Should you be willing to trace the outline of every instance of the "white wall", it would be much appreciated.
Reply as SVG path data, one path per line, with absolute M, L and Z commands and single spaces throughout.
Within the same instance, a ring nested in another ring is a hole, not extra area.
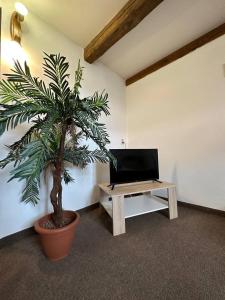
M 27 54 L 31 71 L 37 76 L 42 76 L 41 71 L 42 51 L 49 53 L 60 53 L 67 57 L 70 63 L 71 80 L 73 79 L 74 71 L 80 57 L 81 63 L 85 68 L 82 95 L 90 95 L 97 90 L 102 91 L 104 88 L 109 94 L 111 116 L 107 118 L 103 118 L 103 122 L 106 122 L 111 142 L 111 147 L 122 147 L 121 143 L 121 139 L 125 138 L 125 90 L 124 81 L 116 74 L 112 72 L 101 63 L 97 63 L 90 65 L 83 61 L 83 49 L 79 47 L 47 24 L 42 21 L 31 13 L 29 13 L 23 25 L 23 30 L 22 45 Z M 49 210 L 49 206 L 46 201 L 49 197 L 46 188 L 43 188 L 41 192 L 41 201 L 37 206 L 27 205 L 19 201 L 22 188 L 22 184 L 15 181 L 8 183 L 10 167 L 0 171 L 0 238 L 16 232 L 31 226 L 38 217 L 44 214 Z M 79 209 L 89 205 L 97 201 L 97 197 L 96 182 L 107 178 L 108 167 L 91 165 L 84 170 L 73 169 L 72 174 L 75 178 L 75 183 L 65 187 L 63 192 L 65 209 Z M 2 14 L 3 18 L 2 23 L 2 43 L 10 39 L 9 32 L 9 26 L 10 16 L 14 9 L 13 5 L 14 1 L 2 0 L 0 5 L 3 9 Z M 6 133 L 0 139 L 0 158 L 3 158 L 7 152 L 4 146 L 13 142 L 27 129 L 25 125 L 16 130 Z M 5 55 L 3 46 L 2 53 L 2 72 L 8 72 L 9 67 L 4 60 Z
M 126 97 L 127 101 L 127 108 L 128 146 L 136 148 L 151 148 L 155 147 L 159 149 L 160 179 L 175 182 L 177 186 L 179 200 L 216 209 L 225 210 L 225 88 L 225 35 L 164 68 L 127 87 Z

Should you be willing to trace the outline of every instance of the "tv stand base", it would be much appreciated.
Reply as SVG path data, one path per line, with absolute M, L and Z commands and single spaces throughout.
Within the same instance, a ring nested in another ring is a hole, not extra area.
M 163 182 L 157 179 L 154 179 L 153 182 L 156 182 L 161 183 Z
M 113 227 L 113 234 L 114 236 L 122 234 L 126 232 L 125 223 L 125 219 L 131 217 L 160 210 L 165 209 L 169 209 L 169 218 L 170 220 L 174 219 L 178 217 L 177 206 L 176 191 L 176 187 L 174 184 L 163 182 L 158 182 L 154 181 L 141 184 L 118 185 L 117 184 L 113 191 L 107 184 L 100 184 L 99 186 L 101 190 L 101 196 L 100 203 L 104 209 L 105 209 L 112 219 Z M 151 191 L 162 190 L 167 189 L 168 198 L 168 202 L 157 197 L 151 195 Z M 133 198 L 132 195 L 141 193 L 139 194 L 144 194 Z M 126 195 L 130 195 L 132 197 L 127 198 Z
M 114 184 L 111 184 L 107 185 L 107 187 L 111 187 L 111 190 L 114 190 L 115 185 Z

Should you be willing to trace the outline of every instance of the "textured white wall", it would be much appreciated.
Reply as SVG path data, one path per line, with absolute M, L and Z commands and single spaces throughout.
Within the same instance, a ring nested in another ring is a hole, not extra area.
M 225 210 L 225 90 L 225 35 L 162 69 L 129 86 L 126 93 L 127 109 L 128 144 L 130 148 L 159 148 L 160 179 L 175 182 L 177 186 L 179 200 L 208 207 Z
M 125 90 L 124 81 L 116 74 L 112 72 L 102 64 L 97 62 L 91 66 L 83 61 L 83 50 L 53 28 L 48 25 L 35 16 L 29 13 L 23 25 L 23 30 L 22 45 L 27 54 L 31 71 L 37 76 L 42 76 L 41 69 L 42 55 L 42 51 L 49 53 L 60 53 L 67 57 L 70 63 L 71 82 L 73 82 L 74 71 L 79 59 L 81 59 L 81 64 L 85 67 L 83 85 L 82 96 L 90 95 L 97 90 L 102 91 L 104 88 L 109 94 L 111 116 L 103 119 L 107 126 L 108 131 L 110 135 L 111 147 L 122 147 L 120 139 L 125 138 Z M 31 226 L 36 219 L 47 212 L 50 208 L 47 202 L 49 192 L 44 186 L 41 192 L 41 201 L 37 206 L 27 205 L 19 201 L 23 184 L 14 181 L 7 183 L 11 166 L 5 169 L 0 171 L 0 238 L 16 232 Z M 72 174 L 75 178 L 75 183 L 65 187 L 63 193 L 65 209 L 79 209 L 98 201 L 96 183 L 108 177 L 108 166 L 90 165 L 85 170 L 72 169 Z M 13 5 L 14 1 L 8 1 L 1 0 L 0 5 L 3 9 L 2 13 L 3 17 L 2 24 L 2 43 L 10 39 L 9 34 L 9 26 L 10 16 L 14 9 Z M 25 125 L 19 128 L 15 131 L 11 131 L 3 135 L 0 139 L 0 158 L 3 158 L 7 152 L 4 146 L 16 140 L 26 129 Z M 5 53 L 2 53 L 2 59 L 1 64 L 2 73 L 7 72 L 9 67 L 4 60 Z

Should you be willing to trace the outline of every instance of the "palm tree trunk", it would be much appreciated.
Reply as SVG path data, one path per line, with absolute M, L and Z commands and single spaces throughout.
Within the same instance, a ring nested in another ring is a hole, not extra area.
M 62 174 L 63 168 L 64 148 L 67 129 L 67 125 L 63 125 L 62 130 L 61 138 L 60 140 L 60 144 L 57 157 L 55 164 L 55 168 L 53 172 L 53 186 L 52 190 L 50 194 L 51 202 L 53 206 L 54 211 L 52 217 L 52 219 L 56 227 L 63 227 L 63 218 L 62 197 Z

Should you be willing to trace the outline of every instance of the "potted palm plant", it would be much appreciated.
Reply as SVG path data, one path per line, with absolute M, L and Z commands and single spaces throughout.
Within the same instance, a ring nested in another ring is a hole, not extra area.
M 68 254 L 77 224 L 79 220 L 79 216 L 76 212 L 63 210 L 62 201 L 62 179 L 67 184 L 73 180 L 68 170 L 68 164 L 84 168 L 88 163 L 98 161 L 104 163 L 112 158 L 106 148 L 109 141 L 105 126 L 98 121 L 101 114 L 109 115 L 107 93 L 101 93 L 95 92 L 93 96 L 81 98 L 80 92 L 83 69 L 79 63 L 75 75 L 75 82 L 73 88 L 70 88 L 68 80 L 68 71 L 69 65 L 64 56 L 45 53 L 43 65 L 44 75 L 51 81 L 47 85 L 41 79 L 32 76 L 28 66 L 25 62 L 24 68 L 17 61 L 11 74 L 5 74 L 6 79 L 0 81 L 0 135 L 24 122 L 29 123 L 29 129 L 19 140 L 8 146 L 9 151 L 7 156 L 0 163 L 0 167 L 3 168 L 10 163 L 15 162 L 9 181 L 15 179 L 24 181 L 24 186 L 20 200 L 26 203 L 30 202 L 35 205 L 39 200 L 39 192 L 41 176 L 47 168 L 51 168 L 53 181 L 52 189 L 49 196 L 53 209 L 52 213 L 42 218 L 35 223 L 35 229 L 40 234 L 43 247 L 46 254 L 51 260 L 59 260 Z M 85 143 L 89 138 L 96 143 L 96 149 L 91 151 Z

